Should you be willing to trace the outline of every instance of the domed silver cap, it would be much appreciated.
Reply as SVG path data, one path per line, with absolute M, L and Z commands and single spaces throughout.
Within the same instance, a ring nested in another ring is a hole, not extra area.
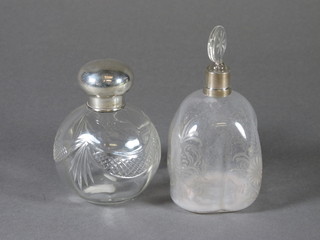
M 84 65 L 80 70 L 78 76 L 78 80 L 81 86 L 85 92 L 89 95 L 89 99 L 87 105 L 95 111 L 102 112 L 109 112 L 116 111 L 124 107 L 125 105 L 123 94 L 129 90 L 132 84 L 133 74 L 130 68 L 123 63 L 119 61 L 112 59 L 103 59 L 91 61 Z

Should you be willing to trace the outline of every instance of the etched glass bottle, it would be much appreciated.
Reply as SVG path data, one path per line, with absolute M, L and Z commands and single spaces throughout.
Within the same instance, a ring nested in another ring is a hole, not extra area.
M 169 138 L 168 164 L 170 179 L 171 197 L 176 204 L 189 211 L 200 213 L 238 211 L 247 207 L 258 197 L 262 175 L 262 164 L 261 151 L 257 127 L 257 122 L 255 113 L 249 102 L 241 95 L 229 88 L 229 69 L 223 62 L 223 57 L 226 46 L 226 35 L 223 26 L 216 26 L 210 34 L 208 45 L 208 55 L 213 63 L 207 67 L 204 88 L 194 92 L 185 99 L 180 106 L 171 124 Z
M 138 108 L 125 104 L 123 94 L 131 88 L 133 76 L 132 71 L 122 63 L 115 60 L 107 59 L 89 62 L 82 67 L 79 73 L 78 79 L 81 86 L 89 96 L 88 102 L 74 110 L 62 123 L 56 135 L 54 146 L 54 159 L 59 173 L 80 196 L 90 202 L 98 204 L 104 204 L 122 202 L 133 198 L 142 192 L 148 184 L 159 166 L 161 150 L 159 136 L 154 126 L 148 117 Z

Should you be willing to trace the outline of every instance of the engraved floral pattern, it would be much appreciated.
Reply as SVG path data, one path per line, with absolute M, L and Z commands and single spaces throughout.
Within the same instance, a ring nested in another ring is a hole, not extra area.
M 171 196 L 177 204 L 188 210 L 198 212 L 235 211 L 249 206 L 256 198 L 260 189 L 262 170 L 261 150 L 256 125 L 255 113 L 246 99 L 236 92 L 225 98 L 207 98 L 202 91 L 198 90 L 185 99 L 175 116 L 170 129 L 170 145 L 168 159 L 168 165 L 170 169 Z
M 198 136 L 197 129 L 197 125 L 193 122 L 195 121 L 190 120 L 186 125 L 183 130 L 181 136 L 181 174 L 187 175 L 192 174 L 200 174 L 202 167 L 201 149 L 202 143 L 199 137 Z
M 237 165 L 238 166 L 230 171 L 232 171 L 237 172 L 244 176 L 247 176 L 250 182 L 253 186 L 259 186 L 261 182 L 262 174 L 262 163 L 261 158 L 257 156 L 257 155 L 252 158 L 248 158 L 250 157 L 244 153 L 239 153 L 234 156 L 233 160 Z
M 262 162 L 260 157 L 257 156 L 253 158 L 247 170 L 248 176 L 249 181 L 255 186 L 260 186 L 262 177 Z
M 261 157 L 257 154 L 251 153 L 254 155 L 250 157 L 244 153 L 239 153 L 234 156 L 233 161 L 237 164 L 235 165 L 237 166 L 229 171 L 234 172 L 238 174 L 242 177 L 248 179 L 248 180 L 241 188 L 240 187 L 238 192 L 242 194 L 244 197 L 244 202 L 248 202 L 249 203 L 255 200 L 256 197 L 260 189 L 261 182 L 262 176 L 262 162 Z
M 210 60 L 218 64 L 221 64 L 223 61 L 223 56 L 225 52 L 227 43 L 225 29 L 221 26 L 216 26 L 211 32 L 209 37 L 207 49 Z

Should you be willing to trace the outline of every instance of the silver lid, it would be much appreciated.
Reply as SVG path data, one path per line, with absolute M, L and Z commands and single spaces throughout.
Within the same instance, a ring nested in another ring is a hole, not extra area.
M 211 97 L 225 97 L 231 94 L 231 88 L 229 87 L 230 71 L 228 67 L 224 64 L 223 60 L 223 56 L 227 45 L 225 29 L 221 26 L 217 26 L 213 28 L 213 29 L 209 37 L 208 46 L 207 48 L 209 57 L 212 62 L 206 69 L 206 75 L 205 82 L 203 90 L 204 94 Z
M 80 85 L 85 92 L 89 95 L 89 99 L 87 105 L 95 111 L 102 112 L 109 112 L 116 111 L 124 107 L 125 105 L 123 94 L 127 92 L 131 87 L 133 78 L 133 74 L 130 68 L 123 63 L 117 60 L 111 59 L 101 59 L 99 60 L 94 60 L 87 63 L 83 66 L 81 68 L 78 75 L 78 80 Z

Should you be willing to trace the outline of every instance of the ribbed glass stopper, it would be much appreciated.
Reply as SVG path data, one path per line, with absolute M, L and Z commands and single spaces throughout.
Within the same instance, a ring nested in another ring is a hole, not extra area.
M 212 31 L 209 36 L 208 45 L 207 47 L 209 59 L 213 62 L 219 65 L 223 63 L 223 58 L 226 48 L 227 45 L 226 34 L 225 30 L 223 26 L 217 25 L 219 26 L 214 27 Z

